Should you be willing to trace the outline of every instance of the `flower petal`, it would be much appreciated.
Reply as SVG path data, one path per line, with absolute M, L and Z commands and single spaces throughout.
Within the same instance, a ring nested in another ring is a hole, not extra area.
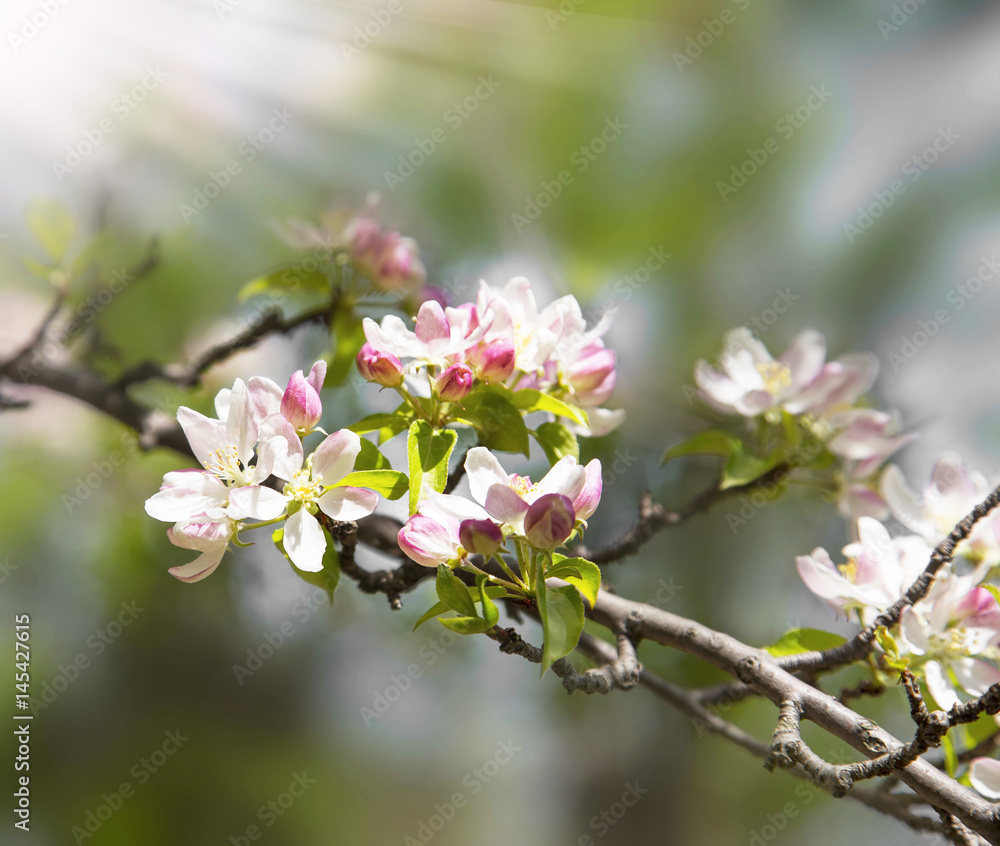
M 1000 800 L 1000 761 L 992 758 L 981 757 L 973 760 L 968 774 L 970 782 L 975 789 L 985 797 L 994 801 Z
M 490 516 L 502 522 L 510 524 L 516 528 L 520 527 L 522 521 L 530 505 L 524 500 L 511 488 L 507 485 L 501 484 L 494 484 L 489 490 L 485 498 L 485 507 Z
M 328 491 L 319 497 L 316 501 L 320 509 L 332 519 L 342 521 L 351 521 L 358 520 L 374 512 L 378 503 L 378 495 L 373 491 L 364 488 L 346 487 L 339 487 Z
M 219 421 L 211 419 L 192 409 L 182 406 L 177 410 L 177 420 L 185 434 L 195 456 L 200 463 L 204 466 L 211 462 L 213 453 L 217 450 L 227 445 L 225 425 Z
M 283 546 L 290 559 L 298 569 L 309 572 L 320 572 L 323 568 L 323 557 L 327 544 L 325 533 L 316 518 L 303 508 L 287 519 L 284 525 Z
M 483 447 L 474 447 L 468 451 L 465 462 L 466 474 L 469 480 L 470 490 L 474 499 L 481 504 L 485 505 L 488 492 L 495 485 L 509 485 L 509 476 L 503 469 L 496 457 L 487 449 Z
M 348 429 L 342 429 L 326 437 L 312 455 L 312 478 L 326 485 L 332 485 L 337 483 L 352 471 L 361 449 L 360 436 Z
M 236 519 L 251 518 L 257 520 L 270 520 L 278 518 L 284 512 L 288 502 L 288 497 L 272 489 L 258 485 L 253 485 L 231 489 L 229 494 L 230 508 L 230 516 Z
M 167 571 L 180 581 L 187 583 L 197 582 L 207 577 L 218 567 L 227 549 L 223 548 L 216 551 L 203 553 L 197 559 L 187 564 L 171 568 Z

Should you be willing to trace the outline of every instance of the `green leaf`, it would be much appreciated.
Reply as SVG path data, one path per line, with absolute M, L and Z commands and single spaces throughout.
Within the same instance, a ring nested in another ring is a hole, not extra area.
M 29 228 L 55 263 L 61 262 L 71 243 L 76 231 L 76 222 L 71 212 L 59 201 L 46 198 L 40 198 L 33 201 L 29 206 L 27 214 L 27 221 Z
M 482 615 L 487 629 L 497 624 L 499 617 L 499 610 L 489 595 L 489 589 L 486 576 L 479 576 L 477 579 L 477 587 L 479 595 L 479 599 L 482 605 Z
M 46 265 L 29 256 L 26 255 L 22 257 L 24 265 L 31 274 L 47 282 L 51 283 L 55 268 Z
M 536 389 L 523 389 L 513 393 L 510 400 L 514 406 L 523 412 L 545 411 L 561 417 L 566 417 L 583 426 L 589 426 L 589 419 L 587 414 L 582 408 L 572 405 Z
M 942 738 L 942 745 L 945 756 L 945 768 L 948 775 L 953 778 L 958 768 L 958 757 L 955 747 L 954 740 L 951 735 L 946 733 Z
M 457 433 L 453 430 L 435 430 L 425 421 L 414 421 L 409 428 L 407 444 L 409 477 L 409 514 L 414 515 L 425 485 L 434 491 L 442 492 L 447 482 L 449 458 L 457 440 Z
M 845 642 L 845 638 L 839 635 L 821 630 L 809 628 L 802 628 L 788 631 L 775 643 L 764 648 L 775 657 L 779 657 L 814 651 L 823 651 L 840 645 Z
M 555 554 L 553 558 L 555 566 L 544 574 L 546 578 L 559 578 L 575 586 L 592 607 L 596 604 L 602 578 L 600 568 L 595 563 L 583 558 L 568 558 Z
M 434 605 L 417 620 L 413 627 L 413 631 L 426 622 L 452 609 L 445 603 L 445 602 L 439 601 Z
M 326 591 L 329 599 L 332 603 L 334 593 L 340 581 L 341 571 L 339 556 L 332 538 L 326 532 L 327 546 L 323 558 L 323 569 L 317 572 L 304 571 L 294 565 L 283 547 L 283 528 L 278 528 L 272 534 L 272 540 L 279 551 L 284 555 L 295 574 L 304 581 L 310 584 L 321 588 Z
M 398 499 L 408 492 L 409 481 L 406 475 L 398 471 L 384 469 L 376 470 L 356 471 L 351 473 L 335 485 L 335 487 L 348 486 L 366 488 L 377 492 L 387 499 L 392 500 Z
M 379 433 L 378 443 L 382 444 L 396 435 L 408 429 L 413 418 L 412 413 L 407 404 L 403 403 L 393 413 L 377 413 L 369 415 L 348 428 L 359 434 L 363 434 L 374 431 Z
M 441 618 L 439 620 L 446 628 L 459 634 L 469 635 L 483 633 L 488 627 L 486 623 L 483 619 L 476 617 L 461 617 Z
M 550 464 L 554 464 L 563 457 L 569 455 L 579 460 L 579 447 L 576 435 L 563 424 L 549 421 L 539 425 L 534 434 L 536 440 L 543 449 Z
M 720 489 L 724 490 L 730 488 L 745 485 L 758 479 L 774 468 L 778 463 L 775 457 L 765 458 L 760 458 L 745 451 L 743 444 L 738 444 L 729 455 L 720 484 Z
M 257 278 L 243 285 L 238 294 L 238 300 L 242 302 L 255 296 L 267 295 L 274 292 L 289 293 L 301 292 L 330 294 L 332 285 L 325 274 L 318 270 L 308 271 L 297 265 L 292 265 Z
M 583 602 L 575 586 L 546 587 L 544 579 L 539 579 L 536 588 L 536 597 L 538 609 L 542 620 L 544 637 L 541 670 L 542 675 L 557 660 L 569 654 L 577 645 L 584 626 L 584 613 Z
M 360 442 L 361 444 L 361 450 L 355 463 L 354 471 L 376 470 L 391 469 L 391 463 L 380 451 L 375 444 L 363 437 Z
M 661 466 L 676 458 L 703 454 L 726 456 L 730 455 L 741 443 L 740 439 L 730 433 L 720 430 L 707 430 L 669 448 L 665 453 L 661 461 Z
M 472 595 L 467 586 L 444 564 L 440 564 L 437 571 L 436 584 L 436 589 L 439 599 L 451 609 L 465 616 L 472 617 L 477 616 Z
M 967 743 L 970 748 L 976 745 L 997 733 L 997 724 L 992 715 L 983 713 L 976 722 L 964 726 L 965 734 Z
M 328 369 L 324 385 L 331 387 L 341 384 L 350 373 L 358 353 L 365 341 L 365 337 L 361 319 L 353 310 L 342 307 L 337 310 L 331 329 L 333 334 L 334 348 L 328 360 Z
M 475 428 L 481 445 L 495 451 L 518 453 L 528 456 L 530 449 L 528 432 L 520 410 L 494 386 L 474 390 L 463 402 L 458 418 L 466 421 Z
M 978 586 L 985 589 L 993 595 L 996 600 L 1000 603 L 1000 589 L 995 585 L 986 583 L 982 583 Z

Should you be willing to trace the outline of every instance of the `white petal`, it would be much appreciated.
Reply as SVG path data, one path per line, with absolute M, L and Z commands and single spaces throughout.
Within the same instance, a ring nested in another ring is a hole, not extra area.
M 953 706 L 960 704 L 960 700 L 955 691 L 943 667 L 937 661 L 930 661 L 925 666 L 925 682 L 938 708 L 949 711 Z
M 361 449 L 360 436 L 350 430 L 342 429 L 330 435 L 317 447 L 312 457 L 312 478 L 326 485 L 332 485 L 337 483 L 352 471 Z
M 253 447 L 257 439 L 257 426 L 251 415 L 246 384 L 240 379 L 236 379 L 230 396 L 229 411 L 226 423 L 226 436 L 228 443 L 236 447 L 238 458 L 246 467 L 249 463 L 254 453 Z
M 439 493 L 429 490 L 418 506 L 418 511 L 441 522 L 449 520 L 459 523 L 468 519 L 489 519 L 489 513 L 480 506 L 464 497 Z
M 378 503 L 378 495 L 373 491 L 361 488 L 349 487 L 340 487 L 328 491 L 316 500 L 319 507 L 324 513 L 332 519 L 342 521 L 351 521 L 358 520 L 374 512 Z
M 963 690 L 973 696 L 982 696 L 989 687 L 1000 682 L 1000 671 L 984 661 L 973 658 L 962 658 L 952 662 L 951 666 L 957 681 Z
M 166 488 L 148 499 L 145 504 L 146 513 L 155 519 L 167 522 L 174 522 L 191 518 L 221 506 L 227 498 L 228 490 L 218 479 L 204 474 L 209 480 L 199 489 L 176 487 Z
M 227 442 L 224 424 L 217 420 L 213 420 L 189 408 L 182 406 L 177 410 L 177 420 L 185 434 L 195 456 L 202 465 L 206 466 L 211 461 L 212 455 L 215 451 L 226 446 Z
M 481 504 L 485 505 L 488 492 L 491 487 L 496 484 L 509 485 L 509 476 L 503 469 L 496 457 L 487 449 L 483 447 L 476 447 L 469 450 L 465 462 L 466 473 L 469 480 L 470 490 L 474 499 Z
M 788 395 L 793 395 L 812 382 L 821 372 L 826 356 L 826 340 L 822 334 L 814 330 L 806 330 L 799 334 L 785 353 L 781 356 L 780 361 L 788 367 L 791 373 L 792 383 L 787 391 Z
M 304 458 L 301 440 L 289 422 L 280 413 L 269 416 L 260 426 L 260 449 L 262 467 L 269 467 L 271 473 L 283 480 L 290 481 L 302 467 Z M 255 474 L 255 481 L 261 481 Z
M 573 500 L 578 496 L 586 481 L 586 472 L 573 456 L 565 456 L 555 463 L 536 486 L 536 494 L 532 497 L 532 501 L 543 495 L 551 493 L 563 494 Z
M 292 562 L 301 570 L 309 572 L 320 572 L 323 568 L 323 558 L 327 543 L 325 533 L 317 520 L 303 508 L 291 516 L 284 524 L 283 546 Z
M 229 493 L 230 509 L 230 515 L 235 519 L 251 518 L 257 520 L 272 520 L 280 516 L 285 510 L 289 498 L 273 489 L 257 485 L 232 488 Z
M 972 761 L 969 772 L 969 780 L 973 787 L 985 797 L 995 801 L 1000 800 L 1000 761 L 991 758 L 981 757 Z
M 223 548 L 213 552 L 206 552 L 190 563 L 169 569 L 168 572 L 176 578 L 186 583 L 193 583 L 208 577 L 218 566 L 226 550 Z

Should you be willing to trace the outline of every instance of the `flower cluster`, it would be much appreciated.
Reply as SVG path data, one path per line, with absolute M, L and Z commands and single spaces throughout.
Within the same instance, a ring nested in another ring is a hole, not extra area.
M 886 504 L 878 491 L 880 474 L 887 459 L 914 437 L 900 432 L 895 415 L 874 409 L 855 407 L 857 400 L 870 389 L 878 372 L 878 360 L 871 354 L 850 354 L 834 361 L 826 361 L 826 340 L 820 333 L 810 329 L 799 334 L 785 353 L 775 360 L 764 344 L 744 326 L 727 333 L 718 371 L 703 359 L 697 362 L 693 376 L 704 400 L 718 412 L 740 415 L 762 425 L 775 425 L 787 418 L 823 443 L 823 447 L 840 463 L 836 494 L 842 515 L 851 518 L 866 516 L 884 518 L 887 514 Z
M 444 402 L 459 403 L 479 385 L 503 385 L 515 390 L 534 389 L 587 411 L 590 427 L 579 430 L 594 436 L 604 435 L 622 423 L 625 412 L 603 408 L 616 386 L 616 354 L 605 346 L 602 336 L 610 326 L 611 315 L 605 315 L 596 326 L 588 328 L 577 299 L 566 295 L 539 310 L 529 280 L 515 277 L 502 290 L 482 283 L 476 302 L 449 309 L 432 300 L 422 304 L 412 329 L 400 318 L 391 314 L 378 323 L 370 318 L 363 321 L 367 342 L 357 356 L 357 367 L 364 378 L 383 386 L 400 389 L 404 384 L 414 393 Z
M 795 560 L 804 584 L 838 613 L 855 614 L 862 625 L 870 625 L 876 616 L 899 600 L 928 565 L 932 550 L 991 490 L 983 477 L 966 469 L 956 457 L 948 456 L 936 463 L 929 486 L 919 496 L 909 488 L 899 468 L 891 465 L 882 477 L 882 495 L 906 533 L 893 535 L 879 522 L 866 516 L 857 521 L 858 540 L 842 549 L 846 562 L 837 565 L 822 547 Z M 993 512 L 979 522 L 970 537 L 958 546 L 956 559 L 940 571 L 928 594 L 913 606 L 904 608 L 893 644 L 893 662 L 903 662 L 912 670 L 920 672 L 937 706 L 947 710 L 961 701 L 960 694 L 978 696 L 1000 680 L 1000 606 L 992 580 L 1000 565 L 1000 514 Z M 994 774 L 991 783 L 998 784 Z
M 167 536 L 177 546 L 201 553 L 194 561 L 169 571 L 181 581 L 196 582 L 213 573 L 231 542 L 239 543 L 238 531 L 285 520 L 283 546 L 289 558 L 301 571 L 320 572 L 327 538 L 315 516 L 318 510 L 334 520 L 354 520 L 374 512 L 378 495 L 371 490 L 342 484 L 352 471 L 361 448 L 359 435 L 344 429 L 327 436 L 307 458 L 302 439 L 317 430 L 322 413 L 320 394 L 327 366 L 320 360 L 306 377 L 301 370 L 293 375 L 284 390 L 270 379 L 256 377 L 219 392 L 215 400 L 216 419 L 182 406 L 176 415 L 194 454 L 204 468 L 167 472 L 160 491 L 146 501 L 146 512 L 157 520 L 174 523 Z M 273 479 L 284 484 L 280 489 L 267 484 Z M 250 526 L 245 520 L 264 521 Z
M 432 567 L 464 563 L 472 553 L 490 557 L 507 551 L 504 545 L 509 541 L 516 546 L 521 541 L 538 551 L 549 552 L 563 545 L 597 509 L 602 491 L 601 464 L 596 458 L 583 467 L 571 455 L 560 459 L 539 482 L 534 483 L 527 477 L 506 473 L 493 453 L 478 446 L 469 451 L 465 463 L 472 499 L 428 491 L 418 504 L 418 509 L 398 533 L 399 545 L 410 558 L 419 564 Z
M 289 220 L 285 226 L 278 229 L 280 236 L 289 244 L 298 248 L 343 249 L 350 262 L 368 278 L 377 289 L 401 293 L 408 297 L 422 299 L 439 296 L 433 289 L 425 289 L 426 272 L 415 241 L 396 232 L 383 229 L 376 218 L 377 197 L 372 197 L 359 214 L 345 221 L 342 215 L 332 212 L 323 216 L 319 226 L 297 219 Z

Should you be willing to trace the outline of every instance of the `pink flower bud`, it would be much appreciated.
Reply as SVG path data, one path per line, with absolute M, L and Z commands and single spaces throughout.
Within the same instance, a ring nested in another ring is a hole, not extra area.
M 480 554 L 487 557 L 493 555 L 502 544 L 503 538 L 501 530 L 493 521 L 484 519 L 467 519 L 461 523 L 459 533 L 460 543 L 469 553 Z
M 430 517 L 418 513 L 410 517 L 406 524 L 399 531 L 397 537 L 399 546 L 406 555 L 420 565 L 434 567 L 441 563 L 447 563 L 457 559 L 457 551 L 448 527 Z
M 445 401 L 454 402 L 464 399 L 470 392 L 475 378 L 471 369 L 465 364 L 460 363 L 451 365 L 439 376 L 436 382 L 436 390 L 440 398 Z
M 514 372 L 516 358 L 516 350 L 513 342 L 506 339 L 499 339 L 480 348 L 473 353 L 475 365 L 482 379 L 488 382 L 503 382 Z
M 568 366 L 567 377 L 577 395 L 587 398 L 589 404 L 599 404 L 609 399 L 614 389 L 616 377 L 615 371 L 616 363 L 616 356 L 614 351 L 604 347 L 602 342 L 597 341 L 582 350 L 574 362 Z
M 403 367 L 399 358 L 392 353 L 379 351 L 370 343 L 366 342 L 362 347 L 357 356 L 356 361 L 358 369 L 364 379 L 386 387 L 398 387 L 403 384 L 404 374 Z
M 529 508 L 525 515 L 524 522 L 525 535 L 531 545 L 538 549 L 551 550 L 563 544 L 570 536 L 574 530 L 576 517 L 571 499 L 561 494 L 547 494 L 536 500 Z
M 281 400 L 280 412 L 299 433 L 311 432 L 322 416 L 322 406 L 319 390 L 325 377 L 326 367 L 325 362 L 317 362 L 313 367 L 307 379 L 301 370 L 295 372 L 289 381 Z

